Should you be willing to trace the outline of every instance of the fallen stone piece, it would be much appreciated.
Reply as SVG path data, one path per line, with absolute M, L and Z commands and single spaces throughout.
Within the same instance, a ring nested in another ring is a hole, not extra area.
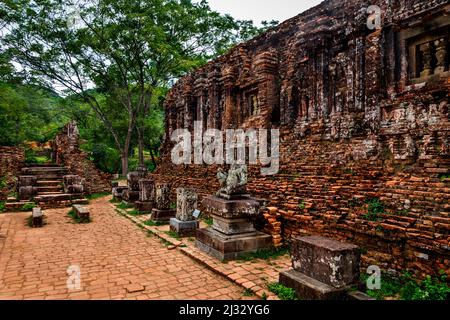
M 38 207 L 32 209 L 32 227 L 34 228 L 43 226 L 43 216 L 42 209 Z
M 162 210 L 155 208 L 153 208 L 152 213 L 151 220 L 155 222 L 169 222 L 171 218 L 175 218 L 176 214 L 176 210 L 172 210 L 170 209 L 166 210 Z
M 90 216 L 90 212 L 89 211 L 85 206 L 79 205 L 73 205 L 73 209 L 77 217 L 81 222 L 85 222 L 89 221 Z
M 359 279 L 360 252 L 357 246 L 318 236 L 311 236 L 307 237 L 294 237 L 292 247 L 292 261 L 293 269 L 280 273 L 279 282 L 285 286 L 295 290 L 299 298 L 307 300 L 338 300 L 348 298 L 346 294 L 350 288 L 358 283 Z

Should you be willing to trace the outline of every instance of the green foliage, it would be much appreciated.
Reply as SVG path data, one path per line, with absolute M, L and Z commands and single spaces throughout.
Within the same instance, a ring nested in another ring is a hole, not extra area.
M 253 253 L 249 253 L 241 256 L 238 260 L 245 261 L 251 261 L 255 259 L 260 259 L 264 260 L 275 259 L 281 256 L 287 255 L 290 251 L 288 247 L 280 247 L 282 248 L 261 249 Z
M 102 198 L 110 195 L 110 193 L 106 192 L 102 192 L 104 193 L 96 193 L 88 195 L 85 197 L 89 200 L 93 200 Z
M 164 233 L 171 237 L 175 239 L 179 239 L 181 238 L 176 232 L 172 231 L 165 231 Z
M 404 277 L 405 284 L 401 291 L 402 299 L 407 300 L 448 300 L 450 297 L 450 288 L 447 283 L 447 277 L 445 273 L 441 270 L 440 277 L 435 277 L 427 276 L 424 280 L 420 282 L 416 282 L 412 280 L 410 274 L 406 274 Z
M 177 209 L 177 203 L 176 202 L 172 202 L 170 205 L 170 209 L 173 210 Z
M 447 180 L 445 179 L 450 179 L 450 174 L 439 174 L 438 178 L 442 181 Z
M 128 202 L 123 201 L 117 205 L 115 206 L 119 209 L 120 209 L 124 210 L 133 208 L 135 207 L 131 204 L 126 203 Z
M 247 297 L 251 297 L 255 295 L 255 292 L 253 290 L 246 288 L 242 294 L 243 296 Z
M 131 209 L 133 210 L 129 210 L 128 209 L 127 214 L 134 216 L 137 216 L 145 214 L 146 213 L 141 212 L 136 209 Z
M 400 277 L 393 277 L 385 273 L 382 274 L 381 283 L 381 290 L 367 290 L 366 293 L 370 296 L 378 300 L 382 300 L 388 297 L 396 297 L 403 300 L 448 300 L 450 297 L 450 288 L 447 283 L 447 276 L 442 270 L 438 277 L 427 276 L 424 280 L 418 281 L 412 277 L 411 273 L 406 272 Z M 360 277 L 363 282 L 367 281 L 369 275 L 364 274 Z
M 298 300 L 298 298 L 294 289 L 285 287 L 284 285 L 277 283 L 270 283 L 272 284 L 268 284 L 268 289 L 272 292 L 276 294 L 281 300 Z
M 368 204 L 368 210 L 367 214 L 364 215 L 363 218 L 370 221 L 377 221 L 381 220 L 381 216 L 380 215 L 385 213 L 385 208 L 383 203 L 377 198 L 371 198 L 373 199 L 369 199 L 365 202 Z
M 267 296 L 266 292 L 263 292 L 262 297 L 261 296 L 262 300 L 267 300 Z
M 31 203 L 27 203 L 23 205 L 20 210 L 23 211 L 30 211 L 37 206 L 35 205 L 37 204 Z
M 305 203 L 303 199 L 299 204 L 298 206 L 300 210 L 306 209 L 305 208 Z
M 213 218 L 209 217 L 205 218 L 204 217 L 204 221 L 208 226 L 212 226 L 213 224 Z
M 6 209 L 5 204 L 7 203 L 4 201 L 0 201 L 0 213 L 5 211 Z
M 151 220 L 147 220 L 147 221 L 143 223 L 147 226 L 159 226 L 168 225 L 168 223 L 166 222 L 156 222 Z
M 7 187 L 7 180 L 6 176 L 1 176 L 0 179 L 0 189 L 3 188 Z

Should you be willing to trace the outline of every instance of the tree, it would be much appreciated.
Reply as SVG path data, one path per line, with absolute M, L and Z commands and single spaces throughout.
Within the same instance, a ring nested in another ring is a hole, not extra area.
M 128 172 L 128 159 L 133 133 L 137 132 L 139 143 L 139 153 L 143 155 L 145 129 L 145 120 L 158 95 L 158 88 L 165 88 L 174 80 L 228 48 L 244 36 L 239 32 L 242 23 L 234 21 L 230 16 L 223 16 L 211 10 L 205 0 L 195 4 L 188 0 L 110 0 L 82 1 L 79 7 L 69 1 L 53 0 L 17 0 L 0 3 L 0 14 L 3 18 L 5 32 L 0 42 L 14 60 L 43 85 L 56 88 L 63 94 L 70 94 L 88 105 L 102 122 L 111 135 L 122 159 L 122 175 Z M 114 100 L 122 106 L 121 118 L 127 123 L 126 135 L 122 136 L 115 125 L 109 105 L 103 100 Z M 246 28 L 253 32 L 249 26 L 246 22 Z

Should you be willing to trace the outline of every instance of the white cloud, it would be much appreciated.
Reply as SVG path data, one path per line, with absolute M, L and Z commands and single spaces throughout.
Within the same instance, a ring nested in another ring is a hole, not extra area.
M 236 19 L 247 20 L 252 20 L 258 24 L 264 20 L 277 20 L 281 22 L 293 17 L 314 6 L 322 2 L 322 0 L 208 0 L 210 7 L 214 10 L 224 14 L 228 13 L 229 14 Z

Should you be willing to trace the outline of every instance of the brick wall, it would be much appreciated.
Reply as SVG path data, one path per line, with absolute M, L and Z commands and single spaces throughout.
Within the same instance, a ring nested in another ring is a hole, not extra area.
M 14 189 L 16 181 L 16 176 L 17 174 L 23 166 L 25 156 L 24 149 L 19 147 L 12 147 L 0 146 L 0 181 L 3 186 L 0 186 L 0 201 L 6 200 L 8 193 Z
M 377 264 L 384 269 L 415 269 L 421 276 L 443 269 L 450 275 L 450 168 L 450 128 L 448 102 L 450 88 L 449 53 L 445 61 L 432 58 L 449 37 L 448 3 L 440 0 L 428 1 L 409 0 L 379 1 L 332 0 L 317 6 L 246 43 L 240 44 L 228 53 L 180 80 L 172 89 L 166 99 L 166 134 L 160 164 L 154 176 L 158 179 L 172 182 L 174 187 L 189 186 L 197 189 L 201 197 L 215 193 L 218 188 L 215 166 L 174 166 L 171 161 L 170 154 L 173 144 L 169 137 L 176 128 L 187 128 L 193 131 L 193 121 L 201 121 L 205 128 L 276 128 L 281 130 L 281 172 L 273 177 L 262 177 L 257 167 L 250 167 L 249 190 L 257 197 L 268 199 L 265 230 L 288 241 L 292 235 L 319 234 L 355 243 L 363 248 L 363 265 Z M 367 29 L 367 7 L 373 4 L 381 6 L 382 29 Z M 386 212 L 375 217 L 377 221 L 368 220 L 369 203 L 378 199 Z M 430 58 L 431 70 L 426 70 L 427 62 L 416 60 Z M 258 111 L 254 113 L 254 104 L 256 97 Z

